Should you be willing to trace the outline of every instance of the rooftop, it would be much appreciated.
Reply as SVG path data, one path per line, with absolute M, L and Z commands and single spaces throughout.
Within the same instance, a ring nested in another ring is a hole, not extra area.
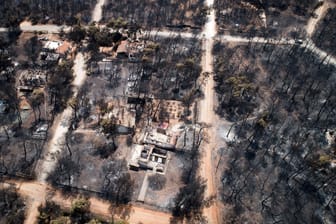
M 70 43 L 66 41 L 65 41 L 57 48 L 56 53 L 62 54 L 66 54 L 67 52 L 71 47 Z
M 117 54 L 124 53 L 128 52 L 127 51 L 127 49 L 128 41 L 126 40 L 123 41 L 122 40 L 117 49 Z
M 57 50 L 62 44 L 61 42 L 55 41 L 47 41 L 44 46 L 45 49 L 53 50 Z
M 141 168 L 146 170 L 147 169 L 155 171 L 153 172 L 165 173 L 166 166 L 170 156 L 167 151 L 163 150 L 156 149 L 154 146 L 150 145 L 140 145 L 134 144 L 133 147 L 131 158 L 128 164 L 130 168 L 137 169 Z
M 175 138 L 172 138 L 171 136 L 156 132 L 158 131 L 156 130 L 151 130 L 153 131 L 146 132 L 145 135 L 144 139 L 144 143 L 148 144 L 152 144 L 162 148 L 169 149 L 174 149 L 175 147 L 176 141 L 175 143 Z

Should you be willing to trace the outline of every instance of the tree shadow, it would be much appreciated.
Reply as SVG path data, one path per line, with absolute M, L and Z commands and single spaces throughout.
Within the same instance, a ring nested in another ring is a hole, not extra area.
M 113 203 L 112 205 L 111 203 L 109 210 L 110 210 L 113 217 L 116 216 L 121 219 L 126 220 L 128 220 L 130 218 L 130 214 L 132 210 L 132 206 L 131 204 L 119 205 Z

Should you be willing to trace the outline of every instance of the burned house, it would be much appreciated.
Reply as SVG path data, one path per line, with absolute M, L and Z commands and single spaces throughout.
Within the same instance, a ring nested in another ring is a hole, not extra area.
M 90 64 L 90 68 L 89 70 L 90 74 L 95 75 L 102 75 L 109 76 L 112 78 L 116 78 L 120 77 L 120 68 L 116 62 L 112 59 L 104 59 L 102 60 L 97 62 L 93 62 Z
M 136 73 L 130 73 L 128 78 L 127 81 L 126 94 L 128 97 L 147 98 L 153 98 L 153 96 L 150 92 L 150 76 L 148 72 L 143 69 L 140 72 Z
M 117 53 L 116 57 L 120 59 L 127 59 L 128 57 L 128 49 L 127 44 L 128 46 L 128 40 L 124 40 L 123 42 L 122 40 L 118 46 L 116 53 Z
M 47 64 L 54 63 L 58 62 L 58 61 L 60 57 L 61 56 L 57 53 L 47 52 L 41 52 L 40 55 L 40 60 L 44 62 L 45 63 L 41 63 L 45 65 Z
M 46 86 L 46 77 L 47 75 L 45 71 L 41 70 L 37 70 L 33 69 L 35 70 L 26 70 L 22 71 L 19 75 L 18 86 L 18 90 L 22 92 L 30 92 L 34 90 L 34 88 L 43 87 L 45 84 Z
M 167 164 L 169 160 L 170 156 L 168 151 L 158 148 L 152 145 L 133 145 L 133 152 L 132 157 L 129 162 L 129 168 L 133 170 L 150 170 L 157 173 L 161 173 L 164 174 L 166 170 Z
M 66 56 L 71 50 L 72 49 L 70 43 L 65 41 L 46 41 L 44 45 L 40 54 L 40 58 L 41 62 L 40 62 L 42 66 L 46 66 L 50 65 L 55 64 L 59 61 L 59 59 Z
M 46 52 L 56 52 L 56 51 L 62 44 L 61 42 L 57 41 L 46 41 L 44 45 L 42 50 Z
M 10 80 L 15 69 L 14 70 L 14 65 L 13 65 L 11 57 L 9 56 L 9 52 L 6 50 L 0 49 L 0 56 L 2 59 L 2 64 L 0 64 L 0 81 L 8 81 Z
M 116 71 L 116 67 L 115 63 L 111 60 L 102 60 L 97 63 L 97 73 L 104 74 L 104 75 L 106 74 L 110 74 L 108 73 L 114 72 Z
M 137 62 L 140 60 L 141 54 L 144 48 L 144 44 L 140 42 L 134 41 L 124 40 L 120 42 L 116 51 L 116 57 L 119 59 L 129 59 L 130 62 Z
M 114 106 L 112 110 L 108 113 L 108 117 L 110 118 L 114 117 L 117 121 L 117 125 L 121 127 L 126 127 L 124 128 L 120 128 L 120 130 L 133 130 L 133 129 L 135 125 L 135 113 L 131 111 L 129 111 L 127 106 L 123 99 L 119 98 L 114 100 L 114 105 L 118 105 L 119 106 Z
M 144 49 L 144 43 L 136 41 L 135 41 L 128 43 L 128 57 L 130 62 L 139 62 L 141 58 L 142 53 Z
M 47 138 L 48 130 L 48 124 L 46 123 L 40 123 L 42 124 L 38 124 L 32 134 L 32 138 L 34 139 L 38 139 L 43 140 Z
M 157 108 L 157 112 L 158 111 L 160 112 L 156 114 L 156 120 L 161 120 L 163 116 L 164 117 L 169 120 L 180 119 L 181 119 L 184 113 L 184 107 L 182 102 L 181 101 L 171 100 L 167 100 L 155 99 L 152 101 L 154 109 L 155 108 Z
M 156 129 L 155 129 L 148 132 L 146 132 L 144 138 L 143 142 L 146 144 L 151 144 L 161 148 L 169 150 L 175 150 L 176 138 L 165 133 L 161 133 Z

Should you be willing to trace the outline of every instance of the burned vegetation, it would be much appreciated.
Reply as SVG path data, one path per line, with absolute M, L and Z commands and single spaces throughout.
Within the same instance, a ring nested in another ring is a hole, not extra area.
M 294 35 L 294 37 L 303 31 L 302 26 L 304 26 L 312 14 L 316 6 L 318 6 L 318 0 L 305 0 L 299 1 L 295 0 L 277 1 L 278 0 L 264 1 L 250 0 L 246 1 L 224 0 L 216 0 L 215 4 L 217 20 L 217 24 L 219 24 L 219 32 L 249 36 L 262 35 L 273 36 Z
M 0 83 L 1 87 L 0 94 L 0 117 L 1 121 L 0 136 L 0 175 L 17 175 L 21 176 L 34 177 L 34 168 L 43 148 L 43 141 L 34 135 L 36 132 L 38 122 L 36 117 L 35 122 L 27 121 L 27 117 L 30 117 L 23 108 L 28 104 L 27 99 L 23 100 L 17 93 L 16 84 L 16 77 L 17 67 L 12 59 L 14 55 L 14 49 L 9 46 L 3 46 L 5 47 L 0 49 L 0 60 L 1 74 Z M 29 101 L 34 103 L 34 112 L 37 112 L 38 100 L 30 96 Z
M 150 38 L 147 40 L 148 44 L 144 48 L 141 57 L 142 63 L 135 64 L 132 68 L 132 73 L 142 75 L 141 82 L 137 82 L 134 87 L 136 91 L 141 94 L 153 95 L 156 99 L 175 100 L 181 100 L 190 105 L 197 92 L 200 93 L 199 87 L 197 84 L 197 80 L 201 72 L 200 62 L 201 58 L 201 47 L 199 42 L 197 39 L 193 39 L 186 41 L 179 37 L 174 38 L 166 38 L 162 39 Z
M 18 194 L 18 193 L 15 188 L 11 187 L 4 187 L 4 185 L 1 185 L 0 194 L 0 223 L 13 224 L 20 224 L 24 223 L 26 206 L 24 200 Z
M 68 1 L 53 1 L 35 0 L 37 1 L 29 0 L 20 0 L 18 1 L 3 1 L 3 4 L 0 5 L 0 22 L 7 27 L 15 27 L 19 25 L 19 23 L 26 19 L 30 20 L 33 23 L 45 23 L 64 24 L 64 23 L 72 25 L 77 23 L 79 21 L 87 23 L 91 20 L 90 13 L 96 2 L 96 0 L 92 0 L 78 1 L 74 0 Z
M 0 137 L 0 157 L 1 161 L 0 170 L 1 175 L 16 176 L 31 178 L 36 178 L 35 169 L 38 161 L 41 157 L 42 152 L 45 142 L 48 138 L 48 132 L 53 120 L 58 113 L 64 110 L 67 105 L 69 97 L 73 94 L 71 88 L 71 83 L 73 79 L 72 60 L 68 55 L 70 48 L 69 42 L 62 40 L 56 35 L 49 35 L 50 41 L 45 35 L 37 34 L 22 33 L 18 38 L 16 44 L 9 42 L 4 42 L 3 47 L 1 44 L 0 57 L 1 74 L 0 83 L 2 87 L 0 91 L 0 116 L 1 120 Z
M 327 52 L 332 55 L 336 55 L 336 49 L 335 40 L 334 42 L 336 35 L 336 10 L 335 8 L 332 8 L 328 9 L 324 18 L 320 21 L 314 34 L 312 38 L 316 45 Z
M 57 156 L 58 161 L 54 170 L 47 179 L 55 186 L 59 187 L 68 192 L 77 192 L 75 191 L 91 193 L 108 200 L 117 205 L 128 203 L 132 198 L 133 190 L 133 182 L 128 173 L 126 161 L 118 158 L 111 152 L 109 156 L 105 158 L 99 158 L 97 151 L 102 150 L 101 147 L 109 147 L 109 143 L 103 143 L 106 141 L 102 135 L 95 136 L 93 133 L 90 135 L 85 135 L 85 139 L 83 139 L 84 135 L 77 132 L 67 136 L 67 139 L 63 146 L 66 153 L 62 155 Z
M 57 161 L 54 171 L 50 173 L 48 180 L 55 186 L 71 192 L 85 192 L 97 195 L 118 206 L 126 204 L 132 201 L 140 201 L 167 211 L 174 206 L 174 198 L 179 190 L 187 183 L 190 189 L 182 192 L 180 198 L 191 190 L 196 191 L 198 186 L 202 186 L 199 191 L 199 198 L 203 198 L 205 184 L 195 176 L 199 157 L 194 155 L 199 150 L 195 135 L 199 138 L 199 126 L 192 124 L 193 116 L 192 107 L 195 99 L 202 96 L 198 79 L 201 72 L 200 62 L 201 58 L 201 48 L 200 41 L 195 38 L 188 40 L 175 36 L 167 38 L 140 35 L 136 32 L 128 36 L 115 32 L 119 37 L 106 42 L 109 31 L 91 26 L 87 30 L 86 35 L 95 46 L 88 45 L 87 51 L 93 56 L 87 63 L 88 71 L 88 77 L 76 96 L 64 102 L 58 95 L 55 104 L 61 107 L 63 102 L 74 111 L 69 121 L 69 130 L 64 139 L 59 145 L 63 153 L 54 155 Z M 186 212 L 190 216 L 192 211 L 188 210 L 183 212 L 182 217 Z M 56 82 L 52 87 L 56 88 L 60 84 Z M 182 176 L 178 170 L 186 170 Z M 150 185 L 147 190 L 147 175 Z M 196 206 L 200 215 L 201 206 Z M 66 78 L 68 69 L 62 77 Z M 64 96 L 66 92 L 59 89 Z M 156 178 L 150 177 L 151 172 Z
M 108 23 L 112 27 L 119 27 L 126 26 L 130 23 L 136 24 L 142 27 L 151 28 L 167 27 L 178 28 L 187 28 L 200 29 L 205 24 L 207 9 L 204 5 L 204 1 L 200 0 L 189 0 L 181 2 L 176 0 L 160 1 L 125 0 L 119 1 L 111 1 L 109 0 L 104 7 L 104 13 L 103 20 Z
M 235 133 L 236 137 L 228 143 L 228 149 L 225 153 L 227 158 L 227 168 L 223 168 L 221 197 L 223 201 L 232 207 L 226 211 L 223 222 L 234 223 L 240 223 L 248 221 L 253 217 L 254 222 L 269 223 L 273 222 L 288 223 L 312 223 L 335 222 L 335 181 L 336 141 L 335 130 L 336 126 L 335 113 L 335 106 L 336 72 L 335 67 L 319 57 L 306 50 L 305 46 L 294 45 L 290 46 L 278 46 L 266 44 L 250 44 L 225 46 L 217 43 L 214 50 L 215 55 L 216 87 L 219 102 L 217 113 L 231 122 L 232 129 Z

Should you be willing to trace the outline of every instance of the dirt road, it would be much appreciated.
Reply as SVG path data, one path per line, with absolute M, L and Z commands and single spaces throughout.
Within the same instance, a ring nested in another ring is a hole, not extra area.
M 94 9 L 93 9 L 91 21 L 94 22 L 99 22 L 101 20 L 102 16 L 102 8 L 105 3 L 105 0 L 98 0 L 98 1 Z
M 313 42 L 313 41 L 310 40 L 304 43 L 304 45 L 306 45 L 308 50 L 310 50 L 313 54 L 317 55 L 320 59 L 324 61 L 324 63 L 328 63 L 332 65 L 336 66 L 336 58 L 322 50 L 316 46 Z
M 311 17 L 310 18 L 306 27 L 306 31 L 309 37 L 311 37 L 313 34 L 315 30 L 317 24 L 325 15 L 327 10 L 330 6 L 330 4 L 326 1 L 325 1 L 322 6 L 321 6 L 314 11 L 315 15 L 316 13 L 317 18 Z
M 212 125 L 216 120 L 216 115 L 214 111 L 214 100 L 215 94 L 214 90 L 213 69 L 213 56 L 212 51 L 214 42 L 214 38 L 216 34 L 215 12 L 213 8 L 213 0 L 207 0 L 207 6 L 211 9 L 209 14 L 207 24 L 206 22 L 202 36 L 204 37 L 203 42 L 202 70 L 202 71 L 210 74 L 207 80 L 203 89 L 204 95 L 204 99 L 200 101 L 199 109 L 200 108 L 198 120 L 200 122 L 209 124 L 211 127 L 207 129 L 208 134 L 209 138 L 207 143 L 202 144 L 203 152 L 201 162 L 200 170 L 200 174 L 207 182 L 207 186 L 205 196 L 208 197 L 213 195 L 217 195 L 216 185 L 214 181 L 214 174 L 212 164 L 213 164 L 212 155 L 213 151 L 215 148 L 214 129 Z M 214 224 L 220 223 L 218 213 L 218 207 L 216 201 L 211 207 L 204 209 L 204 213 L 209 223 Z
M 214 40 L 219 41 L 223 43 L 246 43 L 250 42 L 252 43 L 281 45 L 292 45 L 297 44 L 294 39 L 284 38 L 279 39 L 273 38 L 268 38 L 258 37 L 248 38 L 240 36 L 224 35 L 217 35 L 211 30 L 215 30 L 212 28 L 214 23 L 210 23 L 208 22 L 205 26 L 204 31 L 199 35 L 195 35 L 191 33 L 185 32 L 160 31 L 153 30 L 145 33 L 146 35 L 153 36 L 159 36 L 165 38 L 169 38 L 173 37 L 180 36 L 184 38 L 197 38 L 201 40 L 206 42 L 205 45 L 207 45 L 206 49 L 212 48 Z M 306 50 L 310 51 L 322 60 L 328 55 L 326 52 L 320 49 L 308 38 L 308 39 L 297 46 L 303 47 L 307 46 Z M 336 58 L 332 56 L 328 56 L 328 60 L 327 61 L 331 64 L 336 65 Z M 210 14 L 210 18 L 209 21 L 214 20 L 214 14 Z M 208 56 L 206 60 L 211 60 Z M 209 69 L 204 69 L 202 70 L 206 71 Z
M 57 155 L 62 153 L 62 145 L 64 142 L 65 136 L 68 131 L 70 123 L 70 119 L 73 113 L 73 109 L 69 106 L 54 120 L 54 123 L 52 129 L 54 134 L 50 140 L 45 146 L 44 155 L 39 162 L 36 169 L 37 179 L 41 185 L 32 185 L 38 188 L 31 187 L 28 183 L 25 183 L 26 189 L 32 191 L 28 195 L 31 201 L 31 203 L 28 207 L 27 217 L 24 224 L 34 224 L 38 213 L 37 209 L 40 203 L 45 201 L 46 188 L 45 184 L 48 176 L 54 169 L 57 163 Z M 82 53 L 78 53 L 75 59 L 74 68 L 73 66 L 75 78 L 72 83 L 75 98 L 80 88 L 84 83 L 86 78 L 86 74 L 84 57 Z M 31 197 L 32 194 L 35 197 Z
M 27 216 L 24 224 L 32 224 L 36 222 L 36 218 L 38 214 L 38 206 L 45 201 L 47 192 L 47 187 L 45 183 L 49 174 L 53 171 L 57 163 L 57 154 L 63 153 L 61 145 L 64 143 L 65 136 L 68 131 L 73 110 L 69 105 L 60 116 L 56 118 L 52 128 L 54 131 L 51 139 L 46 146 L 44 153 L 44 157 L 40 160 L 36 170 L 37 180 L 41 183 L 36 183 L 32 185 L 24 183 L 22 190 L 23 193 L 27 193 L 30 203 L 28 207 Z M 75 58 L 73 68 L 75 77 L 72 83 L 74 93 L 73 97 L 77 96 L 79 90 L 86 80 L 86 70 L 84 57 L 82 53 L 78 53 Z M 35 29 L 33 31 L 47 29 L 48 32 L 53 33 L 59 32 L 62 27 L 51 25 L 33 26 L 29 23 L 20 23 L 20 29 L 25 30 Z M 103 0 L 99 0 L 92 13 L 93 21 L 99 22 L 102 16 L 102 6 L 105 1 Z
M 280 44 L 295 44 L 295 40 L 283 39 L 267 39 L 256 37 L 251 39 L 238 36 L 224 35 L 216 37 L 216 32 L 215 11 L 213 8 L 213 0 L 206 0 L 207 5 L 210 9 L 208 16 L 208 20 L 204 27 L 204 31 L 198 35 L 188 32 L 154 31 L 147 32 L 147 35 L 155 35 L 170 38 L 168 37 L 180 35 L 184 38 L 191 38 L 196 37 L 203 41 L 202 70 L 211 74 L 204 87 L 204 98 L 200 103 L 200 107 L 199 122 L 203 122 L 213 126 L 207 129 L 210 139 L 208 144 L 204 144 L 204 151 L 201 163 L 200 174 L 207 182 L 206 196 L 216 195 L 217 193 L 214 175 L 212 153 L 216 146 L 214 125 L 218 119 L 214 111 L 214 98 L 215 100 L 214 82 L 212 74 L 213 70 L 213 59 L 212 50 L 215 39 L 224 42 L 245 42 Z M 69 120 L 73 112 L 70 106 L 64 110 L 64 112 L 55 119 L 53 130 L 54 134 L 47 146 L 45 156 L 38 167 L 37 178 L 38 182 L 28 182 L 22 183 L 19 187 L 19 191 L 30 198 L 30 202 L 26 224 L 33 224 L 38 213 L 37 209 L 40 204 L 44 202 L 47 196 L 48 186 L 45 182 L 49 174 L 54 168 L 57 162 L 55 155 L 62 152 L 60 145 L 63 141 L 69 127 Z M 169 223 L 169 214 L 134 206 L 128 219 L 130 223 L 134 223 L 143 222 L 147 224 L 160 224 Z M 76 56 L 74 68 L 75 78 L 73 82 L 74 90 L 74 96 L 76 96 L 79 88 L 85 83 L 86 76 L 84 56 L 80 53 Z M 63 28 L 66 32 L 71 29 L 65 26 L 47 25 L 35 25 L 25 22 L 20 25 L 21 30 L 30 32 L 43 31 L 53 33 L 58 33 Z M 91 198 L 91 211 L 99 215 L 110 216 L 109 204 L 96 198 Z M 204 214 L 207 218 L 210 224 L 220 223 L 219 216 L 220 211 L 217 202 L 209 208 L 204 209 Z M 306 48 L 325 61 L 336 65 L 336 60 L 325 52 L 316 47 L 313 43 L 309 43 Z M 324 5 L 317 13 L 319 17 L 308 22 L 307 31 L 310 36 L 313 32 L 318 20 L 322 18 L 328 6 Z M 99 22 L 102 16 L 102 10 L 105 0 L 99 0 L 92 13 L 92 21 Z M 71 201 L 66 199 L 58 192 L 53 198 L 56 202 L 65 207 L 71 206 Z M 4 32 L 6 28 L 0 30 Z
M 58 118 L 56 118 L 52 128 L 54 130 L 54 134 L 51 139 L 46 145 L 45 149 L 45 153 L 43 159 L 40 163 L 36 172 L 37 174 L 37 180 L 41 182 L 45 182 L 48 176 L 54 169 L 57 163 L 57 158 L 56 160 L 58 154 L 62 153 L 62 144 L 64 144 L 65 136 L 68 131 L 70 123 L 71 118 L 73 113 L 73 110 L 69 105 L 62 113 Z M 75 59 L 73 68 L 74 70 L 75 78 L 72 83 L 74 87 L 73 92 L 74 90 L 74 96 L 75 98 L 80 88 L 84 83 L 86 78 L 86 74 L 84 57 L 82 53 L 78 53 Z
M 39 32 L 58 33 L 63 29 L 65 32 L 69 32 L 71 28 L 71 27 L 65 25 L 59 26 L 60 25 L 46 24 L 42 24 L 32 25 L 31 22 L 25 21 L 20 24 L 20 29 L 25 32 Z M 101 20 L 102 16 L 102 8 L 105 3 L 105 0 L 98 0 L 98 1 L 94 8 L 92 12 L 92 15 L 91 22 L 98 22 Z M 0 32 L 7 32 L 8 30 L 9 29 L 0 27 Z
M 31 22 L 30 22 L 25 21 L 20 24 L 20 29 L 25 32 L 42 32 L 55 33 L 55 34 L 60 32 L 62 28 L 65 32 L 66 32 L 70 31 L 70 27 L 66 26 L 62 26 L 47 24 L 43 25 L 43 24 L 36 25 L 32 25 Z
M 32 224 L 36 223 L 36 219 L 38 215 L 38 208 L 41 204 L 45 202 L 46 196 L 46 187 L 44 184 L 27 182 L 22 184 L 18 185 L 18 192 L 24 196 L 28 197 L 29 202 L 27 212 L 26 211 L 27 216 L 24 223 L 27 224 Z
M 264 44 L 265 43 L 279 45 L 291 45 L 296 44 L 294 39 L 282 38 L 282 39 L 258 37 L 248 38 L 240 36 L 224 35 L 218 35 L 215 39 L 222 42 L 248 43 L 248 42 Z M 144 34 L 150 36 L 158 36 L 164 38 L 169 38 L 179 36 L 183 38 L 197 38 L 202 40 L 207 36 L 212 36 L 214 35 L 209 27 L 210 27 L 212 23 L 207 23 L 205 30 L 208 32 L 202 32 L 202 34 L 196 34 L 189 32 L 162 31 L 159 30 L 143 31 Z M 39 32 L 37 31 L 52 33 L 59 33 L 62 28 L 66 32 L 70 31 L 70 27 L 65 26 L 49 25 L 32 25 L 29 22 L 25 22 L 20 25 L 21 30 L 25 32 Z M 307 33 L 311 36 L 313 32 L 319 19 L 323 18 L 322 14 L 323 15 L 328 7 L 329 6 L 324 6 L 326 7 L 325 11 L 321 11 L 319 18 L 315 19 L 314 18 L 310 19 L 307 28 Z M 310 46 L 308 49 L 309 50 L 320 58 L 323 59 L 327 53 L 319 48 Z M 336 58 L 330 57 L 331 64 L 335 64 Z M 0 32 L 6 32 L 9 30 L 6 28 L 0 28 Z M 308 38 L 306 42 L 312 41 Z M 212 16 L 210 13 L 210 19 Z M 302 43 L 301 46 L 305 46 Z M 96 14 L 99 15 L 99 13 Z
M 47 184 L 35 181 L 27 182 L 29 181 L 24 182 L 15 180 L 10 180 L 6 183 L 14 184 L 21 195 L 28 197 L 32 200 L 32 202 L 28 210 L 28 212 L 34 209 L 37 211 L 38 206 L 43 203 L 48 198 L 63 208 L 71 208 L 72 200 L 76 197 L 64 197 L 60 191 L 54 189 Z M 121 215 L 115 215 L 116 218 L 125 218 L 130 224 L 137 224 L 141 222 L 148 224 L 168 224 L 170 219 L 170 214 L 158 211 L 154 211 L 140 207 L 136 206 L 130 206 L 128 211 L 124 217 L 119 216 Z M 91 205 L 90 209 L 92 213 L 101 216 L 108 218 L 111 218 L 110 204 L 106 201 L 93 197 L 90 198 Z M 33 212 L 34 213 L 29 213 L 25 223 L 35 223 L 37 213 Z

